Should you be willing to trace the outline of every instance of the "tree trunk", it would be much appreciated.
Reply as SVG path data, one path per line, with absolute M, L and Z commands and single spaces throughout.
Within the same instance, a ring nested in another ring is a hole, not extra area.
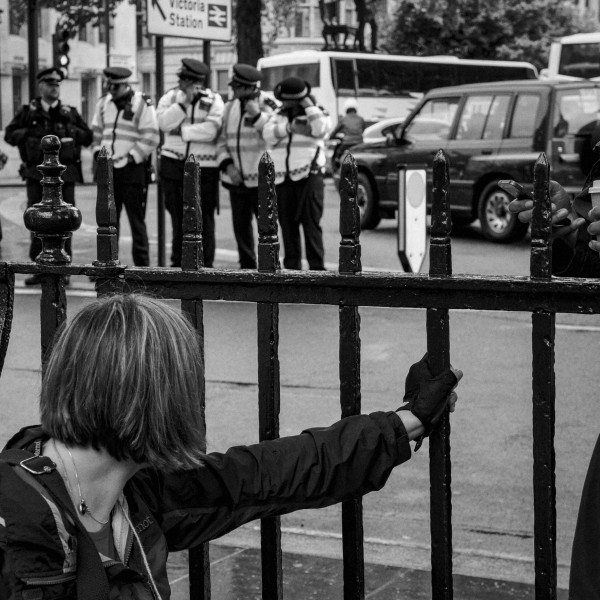
M 261 32 L 261 0 L 237 0 L 235 8 L 235 18 L 237 34 L 237 42 L 236 46 L 238 61 L 255 66 L 259 58 L 264 57 Z

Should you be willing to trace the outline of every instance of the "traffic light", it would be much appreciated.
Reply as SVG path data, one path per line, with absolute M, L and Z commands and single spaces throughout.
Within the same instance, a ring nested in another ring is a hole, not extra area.
M 69 39 L 71 37 L 69 27 L 62 26 L 53 36 L 53 52 L 54 56 L 53 58 L 54 66 L 60 68 L 63 72 L 65 77 L 68 77 L 68 68 L 70 63 L 69 50 L 70 52 Z

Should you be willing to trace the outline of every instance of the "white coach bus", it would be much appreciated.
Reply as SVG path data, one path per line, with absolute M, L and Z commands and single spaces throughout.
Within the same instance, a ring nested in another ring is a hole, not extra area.
M 303 50 L 260 58 L 257 67 L 265 74 L 261 86 L 267 92 L 272 91 L 275 85 L 286 77 L 296 76 L 308 81 L 318 102 L 331 113 L 334 124 L 342 114 L 345 102 L 350 98 L 355 98 L 358 112 L 368 124 L 390 117 L 404 118 L 424 94 L 432 88 L 471 83 L 521 79 L 536 79 L 539 73 L 531 63 L 511 61 L 470 60 L 447 56 L 419 57 L 334 51 Z
M 595 79 L 600 78 L 600 32 L 574 34 L 562 37 L 551 44 L 548 67 L 542 70 L 541 77 L 551 79 L 557 78 L 568 79 L 574 78 Z

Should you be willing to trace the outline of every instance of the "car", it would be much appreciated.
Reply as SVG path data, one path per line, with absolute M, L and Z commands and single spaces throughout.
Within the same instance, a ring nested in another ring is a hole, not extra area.
M 365 128 L 363 132 L 363 141 L 371 140 L 376 141 L 380 141 L 381 139 L 385 139 L 388 134 L 392 134 L 396 128 L 404 122 L 404 118 L 396 117 L 383 119 Z
M 541 152 L 546 153 L 552 176 L 571 193 L 579 191 L 595 158 L 594 144 L 600 139 L 600 82 L 580 80 L 574 81 L 530 80 L 466 85 L 436 89 L 427 93 L 402 124 L 397 125 L 386 137 L 353 146 L 350 151 L 356 161 L 358 170 L 358 197 L 362 229 L 375 229 L 381 218 L 394 217 L 398 204 L 398 165 L 423 166 L 427 171 L 427 201 L 430 209 L 432 184 L 432 160 L 438 150 L 443 148 L 449 160 L 450 198 L 453 223 L 458 227 L 480 219 L 482 234 L 492 242 L 505 243 L 523 238 L 528 228 L 506 210 L 512 197 L 497 184 L 500 179 L 510 179 L 522 182 L 531 189 L 534 164 Z

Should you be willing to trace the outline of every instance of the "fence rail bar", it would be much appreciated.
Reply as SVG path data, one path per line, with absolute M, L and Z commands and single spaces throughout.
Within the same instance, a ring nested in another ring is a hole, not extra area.
M 189 155 L 184 167 L 183 191 L 182 248 L 182 269 L 197 271 L 203 267 L 202 227 L 202 214 L 200 194 L 200 167 L 193 155 Z M 190 598 L 197 600 L 210 600 L 211 590 L 209 544 L 206 543 L 189 550 L 189 580 Z M 201 356 L 204 364 L 204 339 L 203 302 L 199 300 L 181 300 L 181 306 L 182 312 L 197 330 L 199 340 Z M 201 382 L 201 396 L 200 400 L 202 413 L 205 413 L 205 376 Z
M 358 306 L 340 306 L 339 311 L 339 371 L 341 416 L 345 417 L 361 413 L 361 357 L 360 316 Z M 341 168 L 340 201 L 340 225 L 339 272 L 357 275 L 361 270 L 361 249 L 359 240 L 360 230 L 360 216 L 356 200 L 357 194 L 357 168 L 353 157 L 346 157 Z M 344 600 L 361 600 L 365 598 L 363 511 L 362 499 L 360 497 L 342 502 L 343 577 L 344 583 Z
M 277 302 L 257 302 L 257 318 L 259 433 L 260 441 L 279 438 L 280 390 L 279 339 L 279 307 Z M 259 163 L 258 214 L 258 271 L 273 274 L 279 270 L 279 243 L 277 235 L 277 199 L 275 191 L 275 173 L 274 164 L 268 154 L 264 154 Z M 283 585 L 280 517 L 269 517 L 261 520 L 261 545 L 262 599 L 267 600 L 281 600 L 283 596 Z
M 194 299 L 257 302 L 361 306 L 368 307 L 441 308 L 448 309 L 532 312 L 541 309 L 559 313 L 600 314 L 600 282 L 590 280 L 579 282 L 573 280 L 534 282 L 527 279 L 503 279 L 496 282 L 483 282 L 481 290 L 471 290 L 472 278 L 467 276 L 454 276 L 450 278 L 414 279 L 395 279 L 385 276 L 377 277 L 364 275 L 352 279 L 328 274 L 311 273 L 308 278 L 286 273 L 272 279 L 260 273 L 219 272 L 177 273 L 171 277 L 164 273 L 150 272 L 146 274 L 134 269 L 126 269 L 118 283 L 123 290 L 136 291 L 162 296 L 166 299 Z M 11 272 L 20 273 L 21 269 L 12 269 L 13 263 L 7 263 Z M 47 269 L 39 272 L 49 273 Z M 288 280 L 286 286 L 282 279 Z
M 555 600 L 557 593 L 556 520 L 556 495 L 554 439 L 555 429 L 555 312 L 538 309 L 532 313 L 532 355 L 533 453 L 534 551 L 536 568 L 535 587 L 535 600 Z M 550 169 L 545 155 L 541 154 L 534 167 L 534 204 L 532 221 L 531 278 L 546 280 L 551 278 L 552 255 L 551 250 L 551 219 L 552 211 L 549 190 Z
M 453 600 L 451 497 L 450 423 L 447 411 L 441 418 L 431 435 L 429 441 L 430 493 L 431 562 L 432 596 L 433 600 Z M 451 244 L 450 237 L 451 227 L 450 206 L 447 192 L 449 184 L 448 163 L 444 153 L 441 149 L 435 156 L 433 164 L 433 184 L 432 213 L 430 239 L 430 275 L 448 276 L 452 275 Z M 435 376 L 450 366 L 449 314 L 448 308 L 427 308 L 426 316 L 427 348 L 431 368 Z

